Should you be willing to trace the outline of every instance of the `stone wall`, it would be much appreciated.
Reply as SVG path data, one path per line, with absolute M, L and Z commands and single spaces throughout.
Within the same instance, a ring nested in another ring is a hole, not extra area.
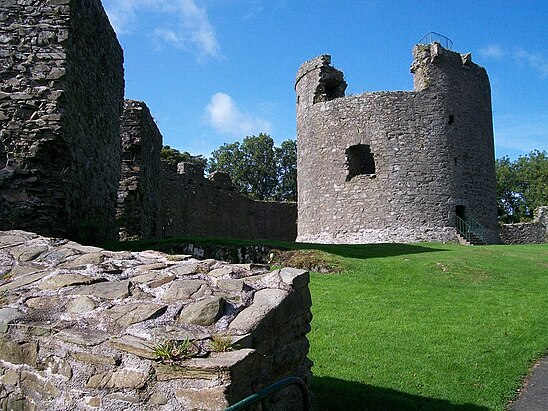
M 204 170 L 191 164 L 181 163 L 177 166 L 173 166 L 160 160 L 162 137 L 145 103 L 127 100 L 121 120 L 122 160 L 122 174 L 118 195 L 117 217 L 120 227 L 120 240 L 160 237 L 191 236 L 217 237 L 247 239 L 274 239 L 291 241 L 295 240 L 297 211 L 295 203 L 284 203 L 252 200 L 235 190 L 229 176 L 223 173 L 215 172 L 208 178 L 204 178 Z
M 124 109 L 121 119 L 121 131 L 122 153 L 121 176 L 118 194 L 117 220 L 119 225 L 119 240 L 127 240 L 158 237 L 159 233 L 160 198 L 160 153 L 162 146 L 162 137 L 145 103 L 131 100 L 125 100 Z
M 162 161 L 163 172 L 161 216 L 163 237 L 181 236 L 193 236 L 250 239 L 272 239 L 294 241 L 296 236 L 296 219 L 297 209 L 295 203 L 289 203 L 261 201 L 255 201 L 234 190 L 226 174 L 216 173 L 210 178 L 205 178 L 202 169 L 194 167 L 190 164 L 180 163 L 178 169 Z
M 548 242 L 548 206 L 540 207 L 535 211 L 533 222 L 510 224 L 501 224 L 500 229 L 500 236 L 503 244 L 516 244 L 543 243 Z
M 376 92 L 344 97 L 346 85 L 342 72 L 331 66 L 330 56 L 324 55 L 303 64 L 298 72 L 296 81 L 298 152 L 298 241 L 341 243 L 441 241 L 455 241 L 456 212 L 473 217 L 486 227 L 487 241 L 493 243 L 499 242 L 496 209 L 496 194 L 490 88 L 486 70 L 472 62 L 469 55 L 461 55 L 435 44 L 415 46 L 412 70 L 415 80 L 415 92 Z
M 232 265 L 214 260 L 199 261 L 187 255 L 168 255 L 158 252 L 112 252 L 59 239 L 45 238 L 28 232 L 11 231 L 0 234 L 0 409 L 71 411 L 75 409 L 126 410 L 221 410 L 272 383 L 289 375 L 297 375 L 309 383 L 311 363 L 308 359 L 311 297 L 308 287 L 308 272 L 294 269 L 269 270 L 263 265 Z M 299 390 L 289 389 L 274 398 L 273 410 L 301 410 Z M 231 344 L 233 349 L 225 351 L 219 349 Z
M 11 0 L 0 2 L 0 230 L 15 226 L 53 235 L 116 237 L 117 232 L 115 221 L 116 190 L 118 185 L 120 156 L 119 125 L 123 96 L 123 82 L 122 51 L 99 0 Z

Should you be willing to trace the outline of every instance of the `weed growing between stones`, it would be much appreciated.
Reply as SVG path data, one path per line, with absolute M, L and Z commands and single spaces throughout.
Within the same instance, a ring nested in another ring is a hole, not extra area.
M 219 335 L 215 335 L 212 337 L 211 346 L 211 350 L 215 352 L 226 352 L 231 351 L 235 348 L 232 343 L 232 337 L 228 336 Z
M 197 348 L 193 342 L 188 339 L 180 341 L 172 340 L 168 340 L 163 343 L 159 343 L 153 347 L 153 352 L 158 359 L 163 362 L 168 363 L 173 363 L 180 360 L 194 356 L 197 352 Z

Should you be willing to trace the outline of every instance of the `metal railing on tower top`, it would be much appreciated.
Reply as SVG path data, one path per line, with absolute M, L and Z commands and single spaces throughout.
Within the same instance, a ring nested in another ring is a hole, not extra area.
M 441 34 L 432 31 L 430 32 L 429 32 L 419 40 L 418 44 L 429 44 L 435 42 L 439 43 L 443 47 L 449 50 L 452 50 L 453 45 L 453 41 L 449 38 Z

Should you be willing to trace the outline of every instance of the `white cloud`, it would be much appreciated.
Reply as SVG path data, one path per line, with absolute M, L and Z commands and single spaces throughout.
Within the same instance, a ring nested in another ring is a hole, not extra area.
M 158 40 L 179 48 L 197 52 L 200 57 L 219 57 L 220 47 L 214 29 L 209 20 L 206 9 L 198 6 L 194 0 L 105 0 L 105 9 L 116 32 L 121 35 L 136 31 L 140 16 L 144 19 L 150 18 L 151 12 L 161 16 L 162 26 L 154 29 L 150 34 Z
M 105 9 L 111 23 L 111 24 L 118 35 L 124 34 L 130 32 L 132 27 L 135 23 L 137 17 L 136 10 L 138 7 L 139 0 L 106 0 L 104 3 Z
M 545 57 L 537 53 L 532 53 L 527 51 L 520 48 L 516 48 L 513 54 L 513 58 L 518 62 L 525 62 L 529 66 L 539 71 L 542 77 L 548 76 L 548 59 Z
M 485 58 L 501 58 L 504 54 L 504 53 L 500 46 L 496 45 L 491 45 L 483 48 L 479 50 L 480 55 Z
M 272 126 L 270 122 L 243 112 L 239 108 L 230 95 L 220 92 L 212 96 L 210 103 L 206 107 L 206 115 L 211 125 L 219 132 L 235 136 L 245 136 L 262 132 L 271 133 Z
M 545 125 L 548 120 L 547 113 L 539 112 L 526 115 L 507 114 L 505 115 L 494 115 L 495 144 L 503 151 L 505 149 L 516 150 L 523 153 L 527 153 L 535 149 L 544 150 L 548 149 L 546 140 L 548 136 Z
M 548 77 L 548 58 L 538 53 L 531 52 L 518 47 L 514 47 L 509 49 L 505 49 L 498 45 L 489 45 L 479 50 L 480 55 L 485 58 L 501 59 L 502 58 L 510 58 L 520 65 L 529 67 L 540 72 L 541 77 Z

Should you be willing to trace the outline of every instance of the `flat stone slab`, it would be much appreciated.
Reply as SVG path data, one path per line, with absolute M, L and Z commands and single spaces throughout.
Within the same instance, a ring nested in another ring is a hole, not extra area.
M 167 291 L 162 295 L 161 299 L 168 301 L 175 301 L 173 300 L 181 301 L 189 299 L 203 287 L 207 286 L 207 282 L 200 280 L 194 280 L 190 279 L 188 280 L 177 280 L 173 281 L 171 285 Z
M 170 270 L 169 271 L 175 275 L 180 276 L 184 276 L 194 274 L 197 272 L 199 267 L 198 263 L 191 263 L 189 264 L 185 264 L 170 268 Z
M 301 288 L 306 286 L 309 284 L 310 278 L 309 273 L 305 270 L 293 268 L 284 268 L 280 270 L 280 276 L 285 283 L 290 285 L 296 288 Z
M 208 275 L 212 277 L 224 277 L 229 276 L 234 272 L 233 268 L 229 267 L 224 267 L 220 268 L 214 269 L 208 272 Z
M 24 244 L 28 239 L 27 237 L 21 235 L 13 234 L 9 234 L 9 232 L 4 232 L 7 234 L 1 234 L 0 237 L 0 244 L 3 245 L 12 245 L 12 246 L 20 244 Z M 16 232 L 15 230 L 12 232 Z
M 241 292 L 243 289 L 244 284 L 244 280 L 242 279 L 219 279 L 217 282 L 217 286 L 224 291 L 235 292 Z
M 23 316 L 23 313 L 16 309 L 12 308 L 0 308 L 0 333 L 5 333 L 8 329 L 9 324 L 13 321 Z
M 72 259 L 68 260 L 62 264 L 59 265 L 60 268 L 70 268 L 83 267 L 89 265 L 98 265 L 103 261 L 105 257 L 102 252 L 95 252 L 93 253 L 80 255 Z
M 157 363 L 153 365 L 157 376 L 157 379 L 161 381 L 184 378 L 195 379 L 220 380 L 225 380 L 230 377 L 230 371 L 236 364 L 249 361 L 254 361 L 257 354 L 256 350 L 252 349 L 242 349 L 231 352 L 219 353 L 215 355 L 207 358 L 194 358 L 188 359 L 177 365 Z
M 167 307 L 166 305 L 156 304 L 151 304 L 132 303 L 116 306 L 106 311 L 106 314 L 110 316 L 119 326 L 127 327 L 130 325 L 147 320 L 154 316 L 158 316 L 162 314 Z
M 52 311 L 60 308 L 61 302 L 59 298 L 60 297 L 54 296 L 36 297 L 30 298 L 25 302 L 28 307 L 37 310 L 50 310 Z
M 54 335 L 55 338 L 66 342 L 84 346 L 94 346 L 106 341 L 110 336 L 105 332 L 97 330 L 79 329 L 65 329 L 60 331 Z
M 95 309 L 96 307 L 94 300 L 87 296 L 79 296 L 67 302 L 66 308 L 66 312 L 74 314 L 79 314 L 89 312 Z
M 203 300 L 186 305 L 179 315 L 178 321 L 205 326 L 211 325 L 215 323 L 222 313 L 224 305 L 224 299 L 221 297 L 210 297 Z
M 28 274 L 16 277 L 16 279 L 0 286 L 0 292 L 5 292 L 17 289 L 33 283 L 45 277 L 50 274 L 51 271 L 45 270 L 40 272 L 35 272 Z
M 248 332 L 253 330 L 259 323 L 266 314 L 276 308 L 283 300 L 287 296 L 288 292 L 284 290 L 276 289 L 263 289 L 255 293 L 253 304 L 239 313 L 229 326 L 229 331 L 239 330 Z
M 109 343 L 112 348 L 133 354 L 143 358 L 154 359 L 158 358 L 153 351 L 153 344 L 149 341 L 141 339 L 131 335 L 125 335 L 119 338 L 115 338 L 111 339 Z
M 117 300 L 129 296 L 129 292 L 130 280 L 125 280 L 123 281 L 110 281 L 102 282 L 86 286 L 80 286 L 69 293 L 73 295 L 92 295 L 98 298 L 110 300 Z
M 92 375 L 89 379 L 86 385 L 89 388 L 97 389 L 114 388 L 120 388 L 137 389 L 143 387 L 148 376 L 148 373 L 143 372 L 130 369 L 120 369 L 119 371 L 111 372 L 110 371 Z
M 88 284 L 99 281 L 91 277 L 79 274 L 57 274 L 59 275 L 54 275 L 41 281 L 38 288 L 42 290 L 57 290 L 67 286 Z
M 32 246 L 30 247 L 18 247 L 11 250 L 11 253 L 14 258 L 20 261 L 27 262 L 35 259 L 43 253 L 49 249 L 45 246 Z

